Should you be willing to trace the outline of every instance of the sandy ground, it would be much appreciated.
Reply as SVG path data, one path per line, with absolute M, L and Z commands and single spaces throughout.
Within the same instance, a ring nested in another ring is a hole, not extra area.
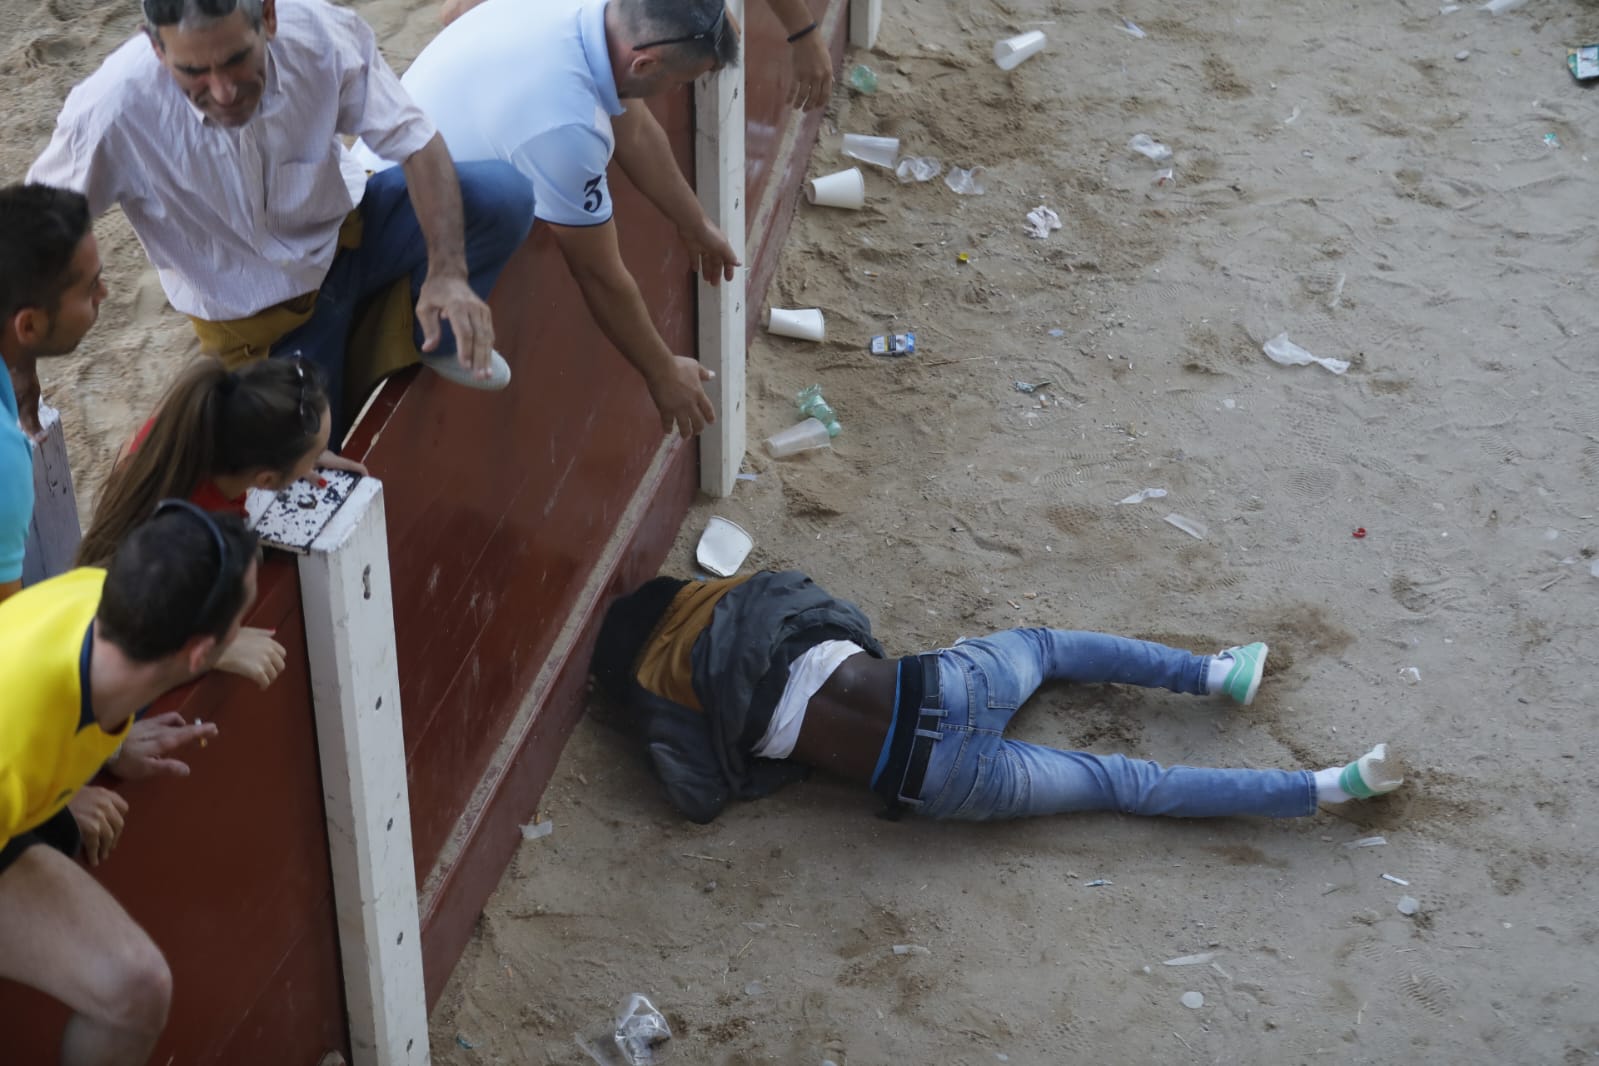
M 1014 732 L 1033 741 L 1198 764 L 1323 767 L 1385 739 L 1408 750 L 1418 771 L 1397 798 L 1307 820 L 1186 823 L 1096 815 L 987 826 L 881 822 L 871 797 L 819 778 L 695 828 L 676 818 L 602 708 L 577 729 L 544 802 L 555 833 L 522 846 L 433 1019 L 435 1061 L 451 1065 L 586 1062 L 572 1040 L 630 991 L 646 992 L 672 1019 L 676 1063 L 1569 1063 L 1599 1057 L 1596 963 L 1593 650 L 1599 466 L 1599 377 L 1587 338 L 1599 323 L 1583 279 L 1596 259 L 1587 99 L 1563 68 L 1565 46 L 1599 38 L 1595 9 L 1545 0 L 1497 20 L 1472 9 L 1441 15 L 1434 0 L 1079 6 L 1045 0 L 890 1 L 873 66 L 883 79 L 875 97 L 839 91 L 811 172 L 838 169 L 838 131 L 898 135 L 906 152 L 988 169 L 986 195 L 959 198 L 941 182 L 905 186 L 869 167 L 866 211 L 801 210 L 770 302 L 826 309 L 830 340 L 818 345 L 762 337 L 749 352 L 753 440 L 789 423 L 793 390 L 819 381 L 846 425 L 831 451 L 779 462 L 752 450 L 734 499 L 695 507 L 669 566 L 686 573 L 703 519 L 719 512 L 755 534 L 754 566 L 802 568 L 865 607 L 896 654 L 1025 623 L 1111 630 L 1206 650 L 1256 638 L 1272 643 L 1272 670 L 1253 708 L 1116 688 L 1046 689 L 1018 717 Z M 82 492 L 92 493 L 114 440 L 159 391 L 187 344 L 123 224 L 103 223 L 114 294 L 82 355 L 51 367 L 46 388 L 67 413 Z M 130 5 L 7 2 L 1 11 L 6 170 L 17 177 L 45 139 L 58 99 L 131 27 Z M 377 0 L 361 5 L 401 66 L 431 33 L 431 4 Z M 1347 375 L 1268 362 L 1259 343 L 1282 330 L 1313 353 L 1351 361 Z M 1051 48 L 1007 76 L 986 58 L 994 38 L 1038 26 Z M 919 354 L 891 363 L 864 354 L 868 336 L 914 327 Z M 1124 146 L 1139 131 L 1173 146 L 1175 185 Z M 1039 203 L 1058 210 L 1065 226 L 1042 242 L 1023 236 L 1023 215 Z M 1161 521 L 1174 511 L 1207 527 L 1199 541 Z M 1168 489 L 1165 500 L 1116 505 L 1145 486 Z M 1214 952 L 1212 963 L 1168 968 L 1163 959 Z M 1421 902 L 1415 918 L 1395 910 L 1405 892 Z M 1345 847 L 1375 833 L 1385 847 Z

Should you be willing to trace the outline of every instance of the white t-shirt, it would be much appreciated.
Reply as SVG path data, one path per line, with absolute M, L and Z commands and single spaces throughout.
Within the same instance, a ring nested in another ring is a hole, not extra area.
M 409 95 L 436 124 L 456 162 L 496 159 L 513 163 L 534 184 L 535 218 L 559 225 L 590 226 L 608 222 L 613 210 L 605 174 L 615 145 L 610 118 L 623 113 L 608 55 L 604 22 L 605 0 L 485 0 L 445 28 L 418 56 L 401 80 Z M 391 164 L 358 147 L 358 156 L 375 170 Z
M 773 713 L 766 732 L 752 750 L 756 756 L 783 760 L 791 755 L 800 733 L 808 703 L 844 661 L 863 650 L 859 645 L 847 640 L 829 640 L 812 647 L 791 665 L 789 679 Z

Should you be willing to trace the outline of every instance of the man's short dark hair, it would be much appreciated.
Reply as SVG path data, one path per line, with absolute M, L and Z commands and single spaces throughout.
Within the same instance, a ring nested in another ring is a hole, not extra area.
M 178 510 L 161 512 L 134 529 L 120 544 L 110 564 L 97 616 L 99 635 L 137 662 L 153 662 L 176 652 L 198 635 L 224 639 L 245 601 L 245 573 L 257 557 L 258 538 L 237 515 L 210 514 L 224 547 L 225 561 L 219 560 L 217 539 L 199 514 Z
M 80 243 L 90 231 L 91 220 L 87 198 L 76 192 L 39 184 L 13 184 L 0 189 L 0 320 L 10 319 L 17 311 L 35 306 L 53 314 L 64 292 L 75 279 L 70 277 L 70 266 Z
M 727 13 L 726 0 L 621 0 L 623 20 L 633 36 L 632 44 L 660 41 L 679 41 L 668 46 L 670 62 L 684 68 L 697 67 L 711 60 L 717 70 L 734 67 L 739 62 L 739 37 Z M 706 33 L 714 26 L 719 26 L 719 32 L 697 40 L 678 40 Z
M 227 17 L 236 10 L 242 10 L 252 28 L 259 29 L 262 24 L 262 0 L 141 0 L 146 29 L 154 36 L 159 27 L 175 26 L 188 22 L 204 22 Z

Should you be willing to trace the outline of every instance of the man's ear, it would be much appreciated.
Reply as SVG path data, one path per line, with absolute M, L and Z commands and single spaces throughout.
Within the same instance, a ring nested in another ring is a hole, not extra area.
M 206 635 L 193 638 L 185 644 L 180 653 L 187 671 L 191 677 L 197 677 L 211 669 L 213 665 L 218 642 L 214 636 Z
M 51 325 L 50 316 L 38 307 L 24 307 L 14 313 L 10 324 L 20 343 L 26 347 L 31 347 L 49 335 Z
M 275 37 L 277 25 L 275 9 L 275 0 L 262 0 L 262 29 L 265 35 L 269 40 Z
M 641 80 L 650 78 L 661 65 L 661 61 L 659 57 L 650 52 L 636 53 L 629 65 L 629 73 L 633 78 Z

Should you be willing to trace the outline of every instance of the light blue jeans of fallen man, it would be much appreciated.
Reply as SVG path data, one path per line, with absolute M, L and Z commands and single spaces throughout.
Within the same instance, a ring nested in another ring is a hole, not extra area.
M 1013 715 L 1044 681 L 1127 684 L 1204 695 L 1210 658 L 1153 643 L 1098 633 L 1027 627 L 963 642 L 940 652 L 940 707 L 922 712 L 939 718 L 916 813 L 927 817 L 984 820 L 1085 811 L 1188 817 L 1243 815 L 1290 817 L 1311 815 L 1317 809 L 1314 776 L 1308 771 L 1166 767 L 1152 761 L 1055 749 L 1008 739 L 1002 735 Z

